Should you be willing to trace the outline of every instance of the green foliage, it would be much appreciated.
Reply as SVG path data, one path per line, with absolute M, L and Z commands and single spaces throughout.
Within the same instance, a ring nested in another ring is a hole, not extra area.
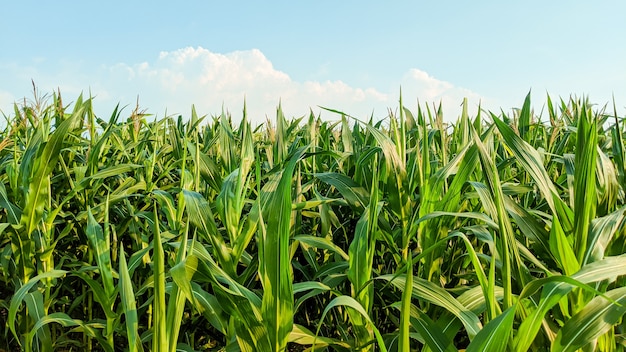
M 246 111 L 237 126 L 227 112 L 213 118 L 199 117 L 193 108 L 190 119 L 168 117 L 154 122 L 136 108 L 124 121 L 117 106 L 107 122 L 94 114 L 91 100 L 80 97 L 68 108 L 56 94 L 49 105 L 38 97 L 32 105 L 16 106 L 0 141 L 0 350 L 173 351 L 301 351 L 522 351 L 551 349 L 557 351 L 617 351 L 625 349 L 623 317 L 626 310 L 625 182 L 623 117 L 596 109 L 583 98 L 555 103 L 548 97 L 547 122 L 533 112 L 529 94 L 513 115 L 478 112 L 471 120 L 466 103 L 456 124 L 446 124 L 441 108 L 417 107 L 415 114 L 400 101 L 400 113 L 379 121 L 361 121 L 335 109 L 337 123 L 313 115 L 288 121 L 278 106 L 276 120 L 252 129 Z

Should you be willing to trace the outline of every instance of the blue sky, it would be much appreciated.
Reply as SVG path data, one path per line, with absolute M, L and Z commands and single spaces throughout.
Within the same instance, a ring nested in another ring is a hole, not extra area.
M 13 102 L 32 97 L 31 78 L 43 94 L 60 88 L 65 101 L 74 100 L 81 92 L 94 94 L 96 112 L 106 118 L 118 102 L 132 111 L 138 96 L 140 106 L 160 118 L 167 114 L 188 114 L 193 103 L 200 114 L 216 115 L 223 107 L 239 119 L 245 96 L 251 120 L 273 119 L 279 99 L 287 116 L 303 116 L 311 109 L 320 114 L 319 105 L 341 110 L 359 117 L 385 117 L 388 108 L 396 109 L 401 86 L 405 104 L 414 110 L 418 103 L 443 102 L 446 119 L 456 119 L 462 99 L 467 96 L 474 111 L 480 101 L 483 107 L 497 111 L 520 107 L 527 92 L 532 89 L 534 109 L 541 110 L 548 92 L 553 98 L 588 95 L 592 102 L 603 105 L 615 98 L 620 115 L 626 105 L 626 1 L 472 1 L 422 3 L 415 1 L 277 1 L 269 2 L 247 1 L 107 1 L 52 1 L 4 1 L 0 33 L 0 110 L 10 114 Z M 334 118 L 329 112 L 321 112 L 323 117 Z

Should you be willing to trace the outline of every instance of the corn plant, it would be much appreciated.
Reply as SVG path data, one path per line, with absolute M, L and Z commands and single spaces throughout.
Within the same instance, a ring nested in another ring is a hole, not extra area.
M 626 345 L 623 328 L 626 268 L 624 120 L 613 103 L 612 112 L 579 98 L 555 101 L 548 96 L 544 116 L 535 114 L 528 94 L 519 110 L 497 114 L 478 108 L 474 115 L 464 100 L 462 113 L 453 124 L 439 105 L 417 104 L 414 108 L 404 100 L 383 119 L 356 117 L 327 107 L 322 110 L 336 121 L 315 115 L 286 119 L 279 104 L 275 118 L 253 128 L 244 104 L 240 120 L 225 110 L 216 116 L 199 116 L 192 106 L 190 116 L 156 119 L 138 107 L 128 112 L 118 106 L 106 120 L 94 114 L 92 99 L 79 98 L 67 105 L 58 93 L 16 106 L 0 136 L 0 350 L 175 351 L 543 351 L 622 351 Z

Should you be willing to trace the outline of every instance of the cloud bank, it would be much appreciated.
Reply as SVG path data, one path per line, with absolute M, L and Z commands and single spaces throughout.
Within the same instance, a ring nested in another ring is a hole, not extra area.
M 342 111 L 359 118 L 367 119 L 372 113 L 376 119 L 387 117 L 388 109 L 397 110 L 400 86 L 402 89 L 404 102 L 411 110 L 415 109 L 417 98 L 422 104 L 442 101 L 446 118 L 454 121 L 460 112 L 459 105 L 466 96 L 475 107 L 482 98 L 479 94 L 438 79 L 419 69 L 410 69 L 403 77 L 399 77 L 397 86 L 391 91 L 385 91 L 372 87 L 354 87 L 340 80 L 314 81 L 295 81 L 286 73 L 276 69 L 268 58 L 258 49 L 239 51 L 224 54 L 216 53 L 201 47 L 188 47 L 177 50 L 162 52 L 155 59 L 139 63 L 120 63 L 91 68 L 84 64 L 69 65 L 55 74 L 50 74 L 37 67 L 23 67 L 20 79 L 25 79 L 29 73 L 43 91 L 59 87 L 64 96 L 90 91 L 96 96 L 95 107 L 105 105 L 104 113 L 109 113 L 112 106 L 118 102 L 133 109 L 138 98 L 140 106 L 158 117 L 181 114 L 188 117 L 192 103 L 200 115 L 218 115 L 223 109 L 230 111 L 235 121 L 241 118 L 245 98 L 249 119 L 257 124 L 274 118 L 279 101 L 287 117 L 296 117 L 308 115 L 310 110 L 329 119 L 337 118 L 331 113 L 320 110 L 319 105 Z M 6 112 L 8 101 L 26 92 L 0 92 L 0 108 Z

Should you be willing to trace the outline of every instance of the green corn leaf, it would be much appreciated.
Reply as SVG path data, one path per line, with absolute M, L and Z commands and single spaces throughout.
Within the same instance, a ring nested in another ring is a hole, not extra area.
M 80 182 L 86 182 L 90 180 L 99 180 L 115 176 L 120 176 L 124 174 L 143 167 L 143 165 L 131 164 L 117 164 L 119 165 L 114 165 L 104 169 L 100 170 L 92 175 L 85 178 Z
M 316 348 L 323 348 L 329 346 L 337 346 L 345 349 L 349 349 L 350 345 L 343 341 L 336 339 L 316 336 L 313 332 L 302 326 L 294 323 L 294 327 L 289 337 L 289 341 L 303 346 L 311 346 L 311 349 Z
M 212 326 L 223 334 L 227 333 L 228 320 L 219 302 L 215 296 L 205 291 L 196 283 L 192 282 L 192 287 L 194 307 L 201 313 L 202 313 Z
M 15 205 L 10 202 L 4 184 L 0 181 L 0 209 L 5 209 L 10 224 L 16 225 L 19 223 L 22 213 L 21 209 Z
M 529 131 L 531 123 L 531 117 L 532 113 L 531 108 L 531 93 L 529 92 L 525 98 L 522 108 L 520 112 L 518 124 L 518 130 L 521 138 L 527 142 L 530 142 L 530 136 Z
M 551 252 L 555 257 L 559 265 L 563 270 L 566 275 L 571 275 L 580 269 L 580 265 L 577 259 L 571 244 L 569 242 L 561 225 L 557 214 L 553 214 L 549 243 Z
M 208 269 L 205 273 L 202 266 L 198 265 L 198 273 L 206 275 L 210 280 L 217 299 L 209 308 L 205 304 L 202 309 L 218 312 L 216 301 L 219 305 L 227 315 L 233 317 L 231 321 L 236 331 L 236 348 L 245 351 L 268 351 L 272 350 L 268 332 L 261 313 L 262 300 L 254 293 L 236 281 L 220 268 L 203 246 L 193 246 L 193 253 Z M 213 322 L 213 325 L 226 327 L 227 323 L 223 320 Z M 202 297 L 197 292 L 193 294 L 199 301 Z M 230 347 L 235 349 L 235 344 Z M 212 302 L 209 298 L 206 302 Z M 198 304 L 204 304 L 201 300 Z M 194 291 L 198 291 L 197 286 Z
M 95 252 L 96 260 L 102 279 L 105 292 L 109 300 L 109 305 L 114 294 L 115 288 L 113 282 L 113 272 L 111 264 L 110 241 L 104 238 L 104 233 L 102 228 L 94 218 L 90 207 L 88 209 L 87 227 L 85 233 L 88 238 L 93 251 Z
M 466 308 L 444 289 L 429 281 L 416 277 L 413 278 L 412 292 L 413 298 L 426 301 L 442 307 L 457 317 L 464 325 L 471 339 L 473 339 L 482 328 L 482 325 L 476 314 Z M 389 281 L 400 290 L 404 290 L 406 279 L 403 275 L 397 276 L 386 274 L 376 278 Z
M 159 204 L 159 208 L 165 215 L 169 224 L 175 224 L 177 217 L 177 208 L 173 196 L 169 193 L 162 190 L 153 190 L 152 194 Z
M 213 159 L 204 153 L 201 152 L 196 155 L 196 153 L 191 153 L 194 163 L 199 169 L 200 175 L 204 181 L 210 185 L 213 190 L 218 191 L 222 188 L 222 179 L 220 173 L 220 168 Z M 188 150 L 195 150 L 196 146 L 192 143 L 188 143 Z
M 198 260 L 195 256 L 191 255 L 186 257 L 179 263 L 174 266 L 170 269 L 170 272 L 172 279 L 185 295 L 192 303 L 194 298 L 191 285 L 193 276 L 197 269 L 198 264 Z
M 70 275 L 80 278 L 89 288 L 93 295 L 93 299 L 98 303 L 99 303 L 105 314 L 108 319 L 115 319 L 115 313 L 111 304 L 110 298 L 105 291 L 102 285 L 97 281 L 91 278 L 88 272 L 74 271 Z
M 245 196 L 248 188 L 249 173 L 255 158 L 254 149 L 249 123 L 242 121 L 241 126 L 241 150 L 239 158 L 239 166 L 223 180 L 221 190 L 216 200 L 217 209 L 225 226 L 231 242 L 234 243 L 239 234 L 240 222 L 244 205 L 246 200 Z
M 484 351 L 497 352 L 504 352 L 508 350 L 507 343 L 512 333 L 516 306 L 514 305 L 506 310 L 488 323 L 485 326 L 476 336 L 467 348 L 466 352 L 480 352 Z
M 49 176 L 57 164 L 65 140 L 70 131 L 74 129 L 82 114 L 83 108 L 77 105 L 75 111 L 69 118 L 61 123 L 54 131 L 40 149 L 39 145 L 35 146 L 40 150 L 33 162 L 32 174 L 29 178 L 27 194 L 20 223 L 24 228 L 26 235 L 32 234 L 41 218 L 43 213 L 48 196 L 49 181 Z
M 44 310 L 43 296 L 41 292 L 34 290 L 26 295 L 24 299 L 29 317 L 35 322 L 39 321 L 45 318 L 47 314 Z M 27 342 L 32 347 L 41 349 L 43 351 L 53 351 L 53 343 L 50 328 L 44 325 L 41 329 L 34 332 L 40 344 L 34 345 L 32 344 L 33 336 L 27 335 Z M 24 347 L 28 350 L 28 345 Z
M 294 304 L 294 311 L 298 311 L 300 307 L 303 303 L 309 299 L 320 295 L 330 291 L 334 294 L 338 295 L 342 294 L 338 291 L 333 289 L 328 285 L 324 283 L 318 282 L 312 282 L 308 281 L 310 282 L 296 283 L 294 285 L 294 294 L 305 292 L 306 293 L 298 297 Z
M 60 270 L 51 270 L 49 271 L 38 275 L 34 277 L 16 291 L 11 300 L 9 308 L 7 324 L 8 324 L 10 330 L 13 334 L 15 338 L 19 340 L 19 337 L 16 330 L 15 325 L 16 320 L 19 307 L 24 300 L 26 296 L 30 291 L 40 280 L 48 279 L 53 279 L 62 277 L 66 275 L 68 271 Z
M 214 252 L 222 269 L 227 271 L 229 274 L 234 275 L 234 263 L 231 262 L 231 249 L 226 244 L 220 233 L 217 230 L 217 225 L 213 216 L 209 202 L 203 196 L 196 192 L 183 190 L 186 207 L 186 211 L 190 221 L 211 243 Z
M 378 178 L 376 174 L 373 177 L 370 203 L 366 208 L 361 217 L 357 223 L 354 236 L 349 248 L 349 266 L 347 274 L 348 278 L 352 284 L 352 296 L 365 308 L 367 312 L 370 312 L 373 304 L 374 288 L 371 282 L 372 271 L 377 233 L 377 220 L 383 205 L 383 202 L 377 202 L 378 196 Z M 354 328 L 358 343 L 365 342 L 371 338 L 371 334 L 364 321 L 360 315 L 351 314 L 352 324 Z M 348 314 L 353 313 L 349 309 Z
M 622 207 L 619 209 L 603 217 L 594 219 L 591 226 L 587 248 L 588 248 L 585 256 L 583 259 L 583 264 L 585 264 L 603 259 L 605 256 L 606 249 L 608 248 L 610 243 L 615 237 L 619 235 L 619 230 L 623 225 L 626 212 L 626 207 Z
M 235 328 L 236 332 L 236 338 L 238 342 L 238 347 L 243 351 L 273 351 L 272 345 L 266 323 L 262 320 L 261 311 L 249 300 L 246 297 L 229 293 L 218 288 L 216 292 L 216 296 L 226 312 L 232 315 L 234 319 L 231 321 Z
M 118 132 L 118 127 L 117 122 L 119 119 L 121 113 L 121 109 L 119 108 L 119 104 L 117 104 L 114 109 L 111 115 L 108 123 L 103 123 L 107 126 L 104 126 L 104 132 L 99 136 L 97 138 L 97 142 L 92 139 L 97 137 L 93 136 L 91 140 L 95 142 L 88 156 L 87 165 L 93 170 L 97 170 L 99 161 L 102 156 L 104 147 L 106 147 L 110 137 L 112 136 L 113 132 Z M 95 128 L 92 120 L 90 123 L 90 128 Z M 89 114 L 92 116 L 94 114 Z
M 559 331 L 552 345 L 552 351 L 559 352 L 575 351 L 592 343 L 599 337 L 611 329 L 622 320 L 623 315 L 626 313 L 626 287 L 621 287 L 607 292 L 602 296 L 596 297 L 583 307 L 584 308 L 569 319 L 565 323 Z
M 44 137 L 44 123 L 39 124 L 36 136 L 30 141 L 23 160 L 20 169 L 22 185 L 25 192 L 19 226 L 19 233 L 13 239 L 15 261 L 18 267 L 18 274 L 21 281 L 25 284 L 36 270 L 31 260 L 35 255 L 34 243 L 31 239 L 38 235 L 35 233 L 42 222 L 44 213 L 50 201 L 50 179 L 52 171 L 56 168 L 63 145 L 69 133 L 75 128 L 77 123 L 82 117 L 83 108 L 77 103 L 74 113 L 68 118 L 57 126 L 46 141 Z
M 356 208 L 364 208 L 369 202 L 369 193 L 350 178 L 344 175 L 337 173 L 318 173 L 313 175 L 323 182 L 335 187 L 350 205 Z
M 183 245 L 178 248 L 177 261 L 180 261 L 170 269 L 170 275 L 174 283 L 171 288 L 169 294 L 169 300 L 167 306 L 167 330 L 169 333 L 169 350 L 174 350 L 178 342 L 178 337 L 181 330 L 181 326 L 185 309 L 185 304 L 188 299 L 191 303 L 195 303 L 195 297 L 192 292 L 191 281 L 197 267 L 197 258 L 192 255 L 185 257 L 186 247 L 187 246 Z M 187 241 L 184 239 L 180 241 L 184 244 Z
M 465 148 L 460 151 L 456 157 L 432 176 L 433 180 L 433 184 L 442 184 L 450 175 L 455 174 L 454 178 L 441 199 L 434 208 L 449 211 L 457 211 L 463 194 L 462 189 L 466 182 L 470 180 L 470 176 L 478 166 L 478 150 L 474 143 L 470 143 Z
M 331 289 L 330 287 L 322 283 L 314 281 L 308 281 L 304 282 L 294 283 L 293 287 L 294 293 L 295 294 L 308 291 L 311 290 L 330 291 Z
M 152 350 L 156 352 L 167 351 L 169 345 L 168 340 L 167 329 L 166 303 L 165 296 L 165 256 L 163 248 L 159 222 L 157 215 L 157 208 L 155 202 L 154 211 L 154 227 L 153 248 L 153 256 L 154 298 L 153 307 L 154 321 L 152 343 Z
M 382 202 L 377 204 L 371 204 L 375 209 L 373 213 L 369 211 L 368 207 L 357 223 L 355 231 L 355 236 L 349 248 L 349 266 L 347 275 L 353 286 L 355 297 L 368 311 L 370 302 L 368 296 L 367 291 L 363 292 L 364 286 L 368 284 L 371 278 L 374 255 L 374 247 L 376 238 L 375 233 L 376 229 L 371 225 L 374 225 L 382 207 Z
M 231 295 L 239 296 L 243 296 L 254 308 L 261 308 L 261 299 L 252 291 L 239 283 L 224 271 L 213 259 L 206 249 L 202 246 L 194 246 L 192 252 L 202 263 L 206 265 L 206 273 L 200 265 L 197 269 L 199 274 L 205 274 L 210 279 L 214 286 Z
M 259 248 L 259 274 L 264 290 L 262 302 L 262 315 L 268 331 L 272 349 L 276 351 L 283 351 L 286 347 L 289 334 L 292 330 L 293 318 L 293 286 L 292 271 L 289 254 L 291 230 L 291 189 L 293 173 L 298 162 L 306 149 L 301 147 L 287 162 L 280 178 L 271 179 L 263 188 L 260 201 L 262 209 L 259 231 L 257 235 Z
M 122 247 L 120 247 L 119 260 L 119 275 L 120 297 L 125 318 L 125 322 L 128 344 L 129 352 L 143 351 L 143 348 L 139 334 L 139 322 L 136 305 L 136 299 L 132 285 L 132 282 L 128 268 L 125 254 Z
M 457 297 L 457 300 L 464 306 L 468 309 L 477 314 L 484 312 L 487 308 L 487 300 L 483 291 L 481 287 L 476 286 L 464 292 L 464 293 Z M 498 300 L 502 299 L 503 295 L 503 291 L 501 287 L 495 287 L 494 291 L 493 300 Z
M 381 351 L 386 352 L 387 350 L 385 345 L 381 334 L 372 321 L 362 305 L 357 301 L 353 298 L 349 296 L 340 296 L 335 298 L 331 301 L 326 306 L 323 312 L 318 325 L 316 336 L 318 335 L 322 324 L 327 314 L 331 309 L 335 307 L 344 306 L 352 309 L 363 316 L 366 321 L 372 328 L 376 337 L 377 342 L 379 347 Z
M 596 183 L 596 171 L 595 173 L 597 154 L 597 125 L 596 120 L 586 102 L 583 102 L 578 111 L 577 141 L 575 159 L 574 192 L 575 205 L 574 210 L 574 245 L 579 262 L 584 260 L 586 254 L 591 220 L 595 217 L 597 204 Z
M 538 333 L 544 318 L 551 308 L 555 306 L 560 300 L 572 290 L 575 286 L 570 283 L 560 280 L 557 277 L 553 278 L 547 278 L 540 281 L 536 280 L 529 283 L 522 293 L 527 296 L 527 292 L 534 292 L 535 288 L 538 284 L 544 286 L 536 309 L 529 314 L 521 323 L 514 341 L 515 351 L 521 352 L 528 350 Z M 613 282 L 621 275 L 626 275 L 626 255 L 607 258 L 594 262 L 584 266 L 576 273 L 570 276 L 571 278 L 583 284 L 587 284 L 604 281 Z
M 489 192 L 492 199 L 498 226 L 498 236 L 495 238 L 498 249 L 498 254 L 501 258 L 501 279 L 503 283 L 504 294 L 503 309 L 507 309 L 513 305 L 513 279 L 523 285 L 528 281 L 528 276 L 520 257 L 510 219 L 508 217 L 505 206 L 504 196 L 500 180 L 499 174 L 493 159 L 494 157 L 487 148 L 476 132 L 474 131 L 474 141 L 478 148 L 484 178 L 489 187 Z
M 501 134 L 507 147 L 515 157 L 517 162 L 528 172 L 535 182 L 544 198 L 550 206 L 553 212 L 557 212 L 555 202 L 562 202 L 558 196 L 558 192 L 553 182 L 552 182 L 543 165 L 541 156 L 538 151 L 520 137 L 505 123 L 496 116 L 492 114 L 493 121 Z
M 294 240 L 304 243 L 315 248 L 324 249 L 335 253 L 341 256 L 344 260 L 349 261 L 349 256 L 341 248 L 333 243 L 333 242 L 326 238 L 308 235 L 297 235 L 299 236 L 294 236 Z
M 419 309 L 415 305 L 411 305 L 410 318 L 411 326 L 418 331 L 423 340 L 424 345 L 432 351 L 445 352 L 451 352 L 458 351 L 454 345 L 451 339 L 447 337 L 439 326 L 426 314 Z M 397 304 L 391 305 L 400 310 L 400 305 L 396 303 Z
M 40 329 L 47 326 L 49 324 L 54 323 L 59 324 L 64 327 L 79 327 L 81 331 L 87 333 L 90 337 L 97 338 L 99 337 L 99 335 L 94 328 L 93 328 L 88 324 L 83 323 L 81 320 L 71 318 L 71 317 L 64 313 L 53 313 L 42 317 L 36 321 L 33 327 L 28 334 L 27 338 L 32 341 L 32 340 Z M 113 352 L 113 348 L 109 346 L 101 339 L 99 339 L 101 346 L 105 351 L 109 352 Z

